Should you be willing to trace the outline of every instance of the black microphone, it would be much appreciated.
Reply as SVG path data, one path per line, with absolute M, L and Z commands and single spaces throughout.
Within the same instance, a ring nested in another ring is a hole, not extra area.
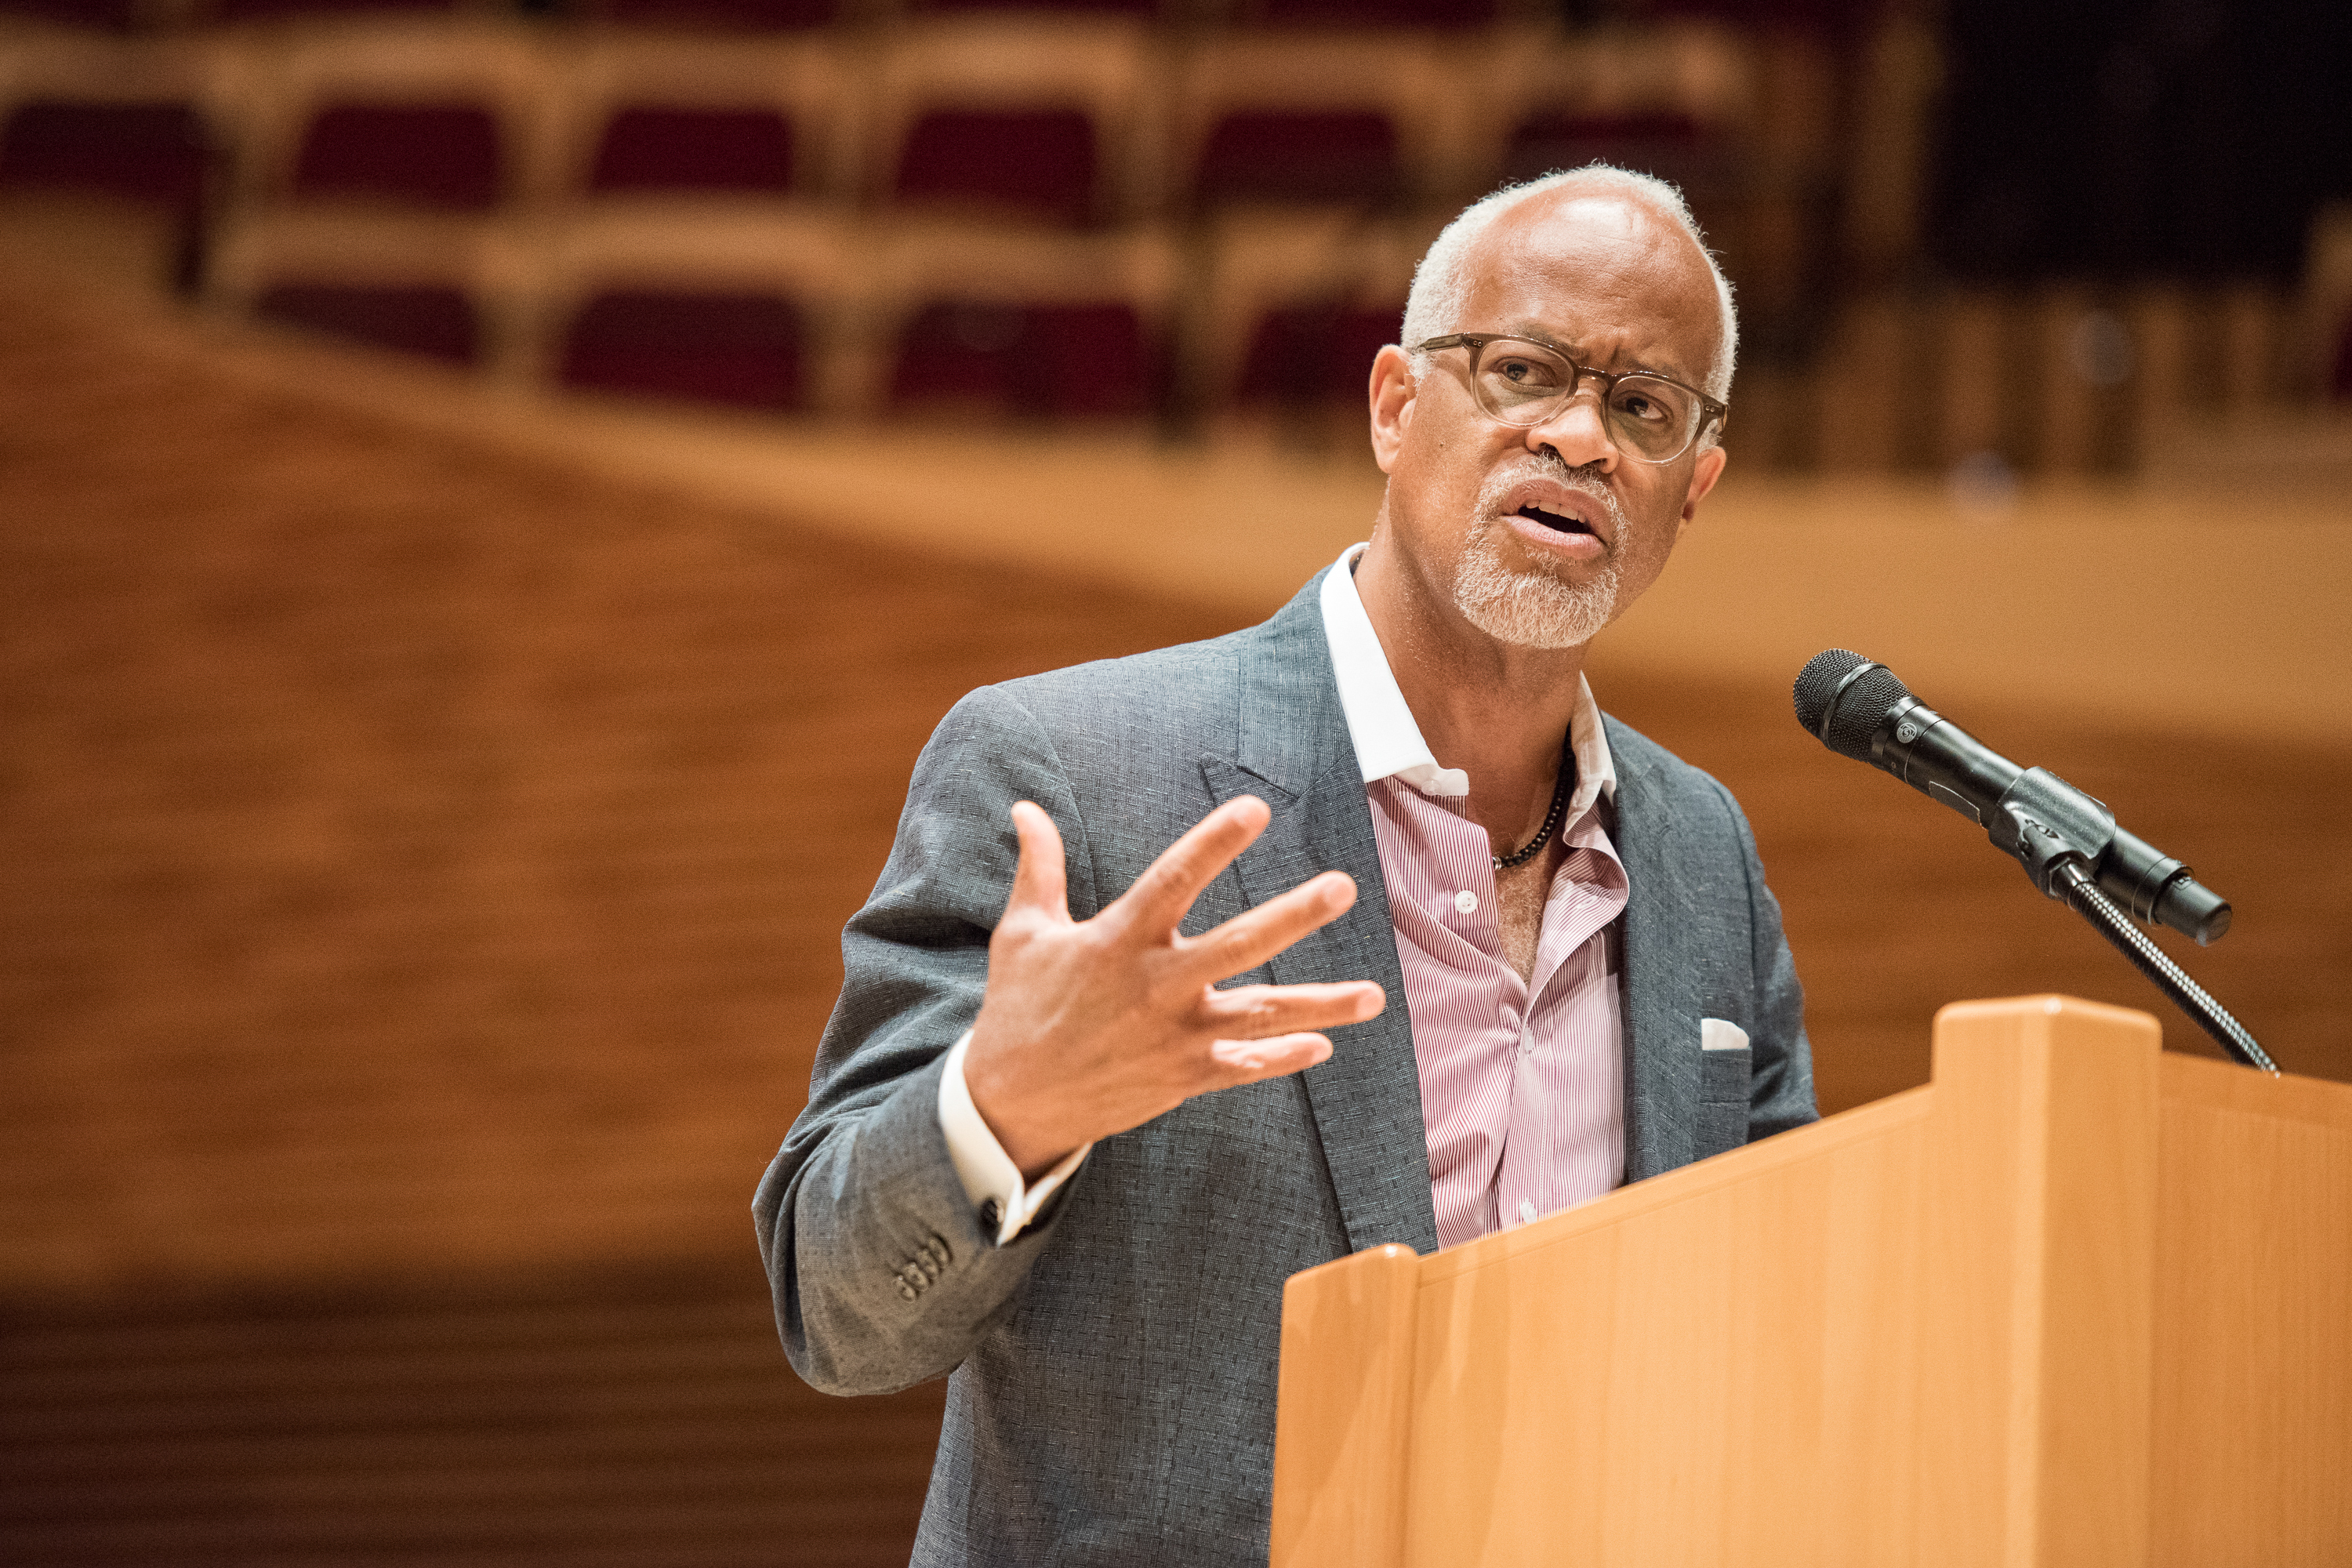
M 2107 806 L 2043 769 L 2025 769 L 1997 753 L 1918 700 L 1887 668 L 1846 649 L 1831 649 L 1811 659 L 1794 682 L 1794 705 L 1800 724 L 1834 752 L 1877 767 L 1978 822 L 1997 847 L 2018 858 L 2038 888 L 2053 898 L 2063 899 L 2056 869 L 2072 857 L 2088 862 L 2098 887 L 2140 921 L 2154 921 L 2210 945 L 2228 931 L 2230 904 L 2194 880 L 2189 867 L 2118 827 Z

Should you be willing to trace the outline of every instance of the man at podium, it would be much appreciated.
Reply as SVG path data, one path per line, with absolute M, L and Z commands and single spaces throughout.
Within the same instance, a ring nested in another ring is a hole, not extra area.
M 920 755 L 890 859 L 845 937 L 845 985 L 821 1047 L 809 1102 L 761 1185 L 754 1208 L 787 1352 L 811 1384 L 839 1394 L 881 1393 L 951 1373 L 945 1423 L 915 1556 L 919 1563 L 1244 1563 L 1266 1554 L 1281 1290 L 1289 1274 L 1383 1242 L 1428 1250 L 1529 1220 L 1815 1116 L 1800 988 L 1746 821 L 1724 787 L 1598 710 L 1582 671 L 1587 646 L 1652 583 L 1718 477 L 1737 331 L 1729 290 L 1670 185 L 1599 165 L 1496 193 L 1457 217 L 1418 268 L 1402 335 L 1370 367 L 1370 441 L 1389 483 L 1370 532 L 1263 626 L 1215 640 L 984 688 L 958 703 Z

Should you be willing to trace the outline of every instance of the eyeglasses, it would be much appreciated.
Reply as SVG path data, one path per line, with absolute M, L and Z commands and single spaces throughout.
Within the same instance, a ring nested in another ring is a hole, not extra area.
M 1598 384 L 1605 429 L 1619 449 L 1642 461 L 1661 465 L 1680 458 L 1709 425 L 1727 421 L 1727 405 L 1674 379 L 1648 372 L 1611 373 L 1574 363 L 1553 347 L 1531 340 L 1498 334 L 1457 333 L 1431 339 L 1416 346 L 1416 353 L 1461 346 L 1470 351 L 1470 382 L 1480 408 L 1503 425 L 1525 428 L 1547 424 L 1573 399 L 1588 377 Z

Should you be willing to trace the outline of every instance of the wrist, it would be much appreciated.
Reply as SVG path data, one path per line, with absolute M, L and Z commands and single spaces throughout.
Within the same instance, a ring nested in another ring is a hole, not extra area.
M 1087 1140 L 1060 1136 L 1036 1116 L 1036 1096 L 1003 1070 L 1002 1051 L 988 1048 L 976 1028 L 963 1065 L 966 1086 L 973 1109 L 1025 1182 L 1033 1182 L 1057 1165 Z

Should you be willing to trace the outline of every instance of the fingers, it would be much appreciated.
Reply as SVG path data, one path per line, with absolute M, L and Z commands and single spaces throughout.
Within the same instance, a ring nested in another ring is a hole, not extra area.
M 1007 900 L 1006 915 L 1025 910 L 1065 920 L 1068 919 L 1065 850 L 1057 829 L 1048 814 L 1034 803 L 1024 800 L 1013 805 L 1011 815 L 1020 847 L 1013 887 Z
M 1272 814 L 1256 796 L 1241 795 L 1218 806 L 1166 849 L 1112 907 L 1153 938 L 1172 931 L 1208 884 L 1262 833 Z
M 1365 982 L 1247 986 L 1205 993 L 1201 1023 L 1224 1041 L 1255 1041 L 1272 1037 L 1354 1024 L 1377 1016 L 1383 1008 L 1386 997 L 1379 984 Z
M 1297 1072 L 1325 1061 L 1332 1053 L 1331 1042 L 1321 1034 L 1301 1033 L 1258 1040 L 1218 1040 L 1212 1047 L 1212 1058 L 1228 1075 L 1221 1087 L 1229 1087 Z
M 1256 967 L 1307 934 L 1345 912 L 1355 901 L 1356 885 L 1347 874 L 1334 871 L 1322 874 L 1183 944 L 1187 955 L 1183 973 L 1188 983 L 1210 984 Z

